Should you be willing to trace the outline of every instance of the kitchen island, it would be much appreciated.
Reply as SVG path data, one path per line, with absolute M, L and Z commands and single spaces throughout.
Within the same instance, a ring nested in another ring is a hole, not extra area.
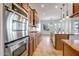
M 64 40 L 63 38 L 62 42 L 63 40 L 63 56 L 79 56 L 79 40 L 69 41 L 71 40 Z

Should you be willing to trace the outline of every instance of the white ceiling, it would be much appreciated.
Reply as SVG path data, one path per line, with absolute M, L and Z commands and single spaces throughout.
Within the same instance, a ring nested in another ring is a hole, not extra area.
M 48 20 L 53 19 L 54 20 L 59 19 L 60 15 L 61 17 L 61 12 L 60 8 L 61 8 L 63 3 L 31 3 L 32 8 L 36 9 L 38 13 L 40 21 L 41 20 Z M 42 5 L 46 6 L 42 8 L 41 5 Z M 55 8 L 55 6 L 58 6 L 58 8 Z

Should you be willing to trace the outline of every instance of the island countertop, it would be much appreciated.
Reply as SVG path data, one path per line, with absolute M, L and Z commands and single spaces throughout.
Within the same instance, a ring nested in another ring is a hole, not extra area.
M 62 39 L 63 45 L 63 55 L 66 56 L 79 56 L 79 44 L 77 42 L 77 44 L 74 42 L 67 40 Z

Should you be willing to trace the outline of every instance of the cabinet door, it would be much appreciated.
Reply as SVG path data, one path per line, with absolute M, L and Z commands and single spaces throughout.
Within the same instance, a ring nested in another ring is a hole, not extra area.
M 31 10 L 31 24 L 32 26 L 34 21 L 33 16 L 34 18 L 33 14 L 33 10 Z
M 31 38 L 32 40 L 31 36 L 29 39 L 28 46 L 28 54 L 29 56 L 32 55 L 32 42 Z
M 69 39 L 69 35 L 67 34 L 56 34 L 55 37 L 55 48 L 58 50 L 63 50 L 63 44 L 62 39 Z
M 28 16 L 29 14 L 29 23 L 31 23 L 31 8 L 29 6 Z
M 29 49 L 30 47 L 29 54 L 32 55 L 32 40 L 30 40 L 30 44 Z
M 29 37 L 28 44 L 28 57 L 30 54 L 30 39 Z
M 39 21 L 39 19 L 37 13 L 35 13 L 35 23 L 36 25 Z
M 29 55 L 32 56 L 34 51 L 34 41 L 33 37 L 30 37 L 29 46 Z
M 22 5 L 23 9 L 25 9 L 28 13 L 29 4 L 27 3 L 22 3 Z
M 34 36 L 34 52 L 36 48 L 36 38 Z
M 79 11 L 79 3 L 74 3 L 73 6 L 73 13 L 75 13 Z
M 37 11 L 34 9 L 33 10 L 33 25 L 36 25 L 38 21 Z
M 32 55 L 32 39 L 30 42 L 30 55 Z
M 28 10 L 29 18 L 29 25 L 32 26 L 33 24 L 33 12 L 30 6 L 29 7 L 29 12 Z

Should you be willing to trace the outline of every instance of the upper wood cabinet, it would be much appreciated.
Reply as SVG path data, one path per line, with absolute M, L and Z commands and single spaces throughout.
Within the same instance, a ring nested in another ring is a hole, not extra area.
M 31 26 L 36 26 L 36 25 L 38 22 L 38 15 L 36 10 L 31 8 L 29 5 L 29 22 Z
M 39 20 L 37 11 L 31 7 L 29 3 L 17 3 L 17 5 L 18 5 L 24 9 L 28 14 L 29 22 L 30 26 L 36 26 L 36 24 L 37 24 Z
M 79 10 L 79 3 L 73 3 L 73 13 L 77 13 Z
M 29 25 L 32 26 L 33 24 L 33 12 L 31 7 L 29 6 L 28 14 L 29 16 Z
M 28 12 L 29 4 L 30 3 L 22 3 L 22 8 Z
M 36 10 L 34 8 L 33 11 L 33 25 L 36 25 L 37 24 L 39 19 L 38 20 L 38 15 Z
M 79 3 L 73 3 L 72 7 L 73 6 L 72 10 L 73 8 L 73 15 L 69 16 L 72 18 L 75 17 L 79 17 Z
M 24 9 L 24 10 L 28 12 L 29 4 L 30 3 L 15 3 L 20 6 Z

